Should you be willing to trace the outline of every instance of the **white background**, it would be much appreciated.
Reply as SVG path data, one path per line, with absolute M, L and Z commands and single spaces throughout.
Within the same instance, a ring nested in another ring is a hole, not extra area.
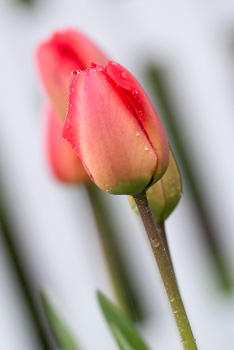
M 147 91 L 151 93 L 145 79 L 145 65 L 149 62 L 155 62 L 169 68 L 168 86 L 185 130 L 184 138 L 190 142 L 192 155 L 212 213 L 220 231 L 219 242 L 234 278 L 234 203 L 234 168 L 233 164 L 234 146 L 234 55 L 231 48 L 231 42 L 234 35 L 234 5 L 232 1 L 146 0 L 88 0 L 84 1 L 38 0 L 37 5 L 30 9 L 8 0 L 0 0 L 0 121 L 0 165 L 8 200 L 8 205 L 28 267 L 39 288 L 49 288 L 55 296 L 61 311 L 85 350 L 115 350 L 116 346 L 96 304 L 95 292 L 98 288 L 113 299 L 113 293 L 108 278 L 88 200 L 84 188 L 60 184 L 53 179 L 47 166 L 43 146 L 43 127 L 41 119 L 41 98 L 38 86 L 33 55 L 38 41 L 47 37 L 54 30 L 69 26 L 80 29 L 96 42 L 110 57 L 124 65 L 139 79 Z M 234 349 L 234 297 L 221 292 L 214 281 L 215 277 L 207 249 L 200 239 L 198 219 L 185 185 L 182 201 L 167 223 L 168 238 L 181 291 L 196 339 L 200 350 Z M 116 210 L 116 219 L 122 229 L 123 249 L 137 274 L 137 283 L 145 299 L 144 303 L 150 312 L 150 318 L 139 328 L 153 350 L 181 350 L 180 340 L 143 230 L 138 220 L 131 211 L 125 197 L 107 196 L 111 206 Z M 0 330 L 1 348 L 5 350 L 38 350 L 22 302 L 7 255 L 0 241 Z

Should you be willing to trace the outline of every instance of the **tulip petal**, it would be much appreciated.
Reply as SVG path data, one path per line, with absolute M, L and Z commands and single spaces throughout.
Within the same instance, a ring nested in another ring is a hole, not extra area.
M 62 136 L 63 122 L 50 107 L 46 111 L 46 122 L 47 152 L 49 163 L 54 174 L 56 178 L 64 182 L 77 183 L 81 182 L 82 183 L 90 181 L 88 175 L 85 170 L 80 160 L 77 156 L 76 153 L 70 146 Z
M 154 178 L 152 183 L 156 182 L 165 172 L 168 165 L 169 159 L 169 148 L 166 135 L 163 126 L 159 117 L 154 107 L 146 93 L 140 84 L 132 74 L 125 68 L 119 64 L 110 60 L 106 65 L 105 68 L 106 73 L 112 78 L 117 85 L 123 89 L 125 94 L 128 96 L 129 100 L 137 115 L 148 138 L 150 141 L 157 155 L 158 161 L 156 170 Z
M 70 92 L 67 117 L 64 127 L 63 135 L 75 148 L 90 176 L 97 185 L 105 191 L 114 194 L 137 194 L 144 190 L 151 181 L 154 173 L 157 162 L 157 158 L 133 108 L 125 96 L 108 75 L 104 72 L 103 67 L 97 67 L 78 74 L 73 77 L 70 83 Z
M 71 76 L 71 72 L 74 70 L 83 70 L 89 67 L 93 61 L 103 65 L 107 60 L 106 56 L 89 40 L 84 35 L 77 31 L 72 29 L 68 29 L 63 31 L 57 32 L 48 40 L 39 44 L 37 50 L 36 55 L 38 66 L 38 68 L 43 85 L 53 107 L 63 120 L 65 119 L 67 108 L 68 87 Z

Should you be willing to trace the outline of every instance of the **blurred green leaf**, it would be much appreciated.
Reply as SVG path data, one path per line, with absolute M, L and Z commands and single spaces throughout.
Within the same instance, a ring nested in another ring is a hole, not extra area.
M 20 3 L 24 5 L 30 5 L 34 3 L 36 1 L 34 0 L 16 0 L 17 3 Z
M 118 327 L 113 324 L 110 325 L 113 334 L 118 344 L 120 350 L 134 350 L 129 344 L 124 336 L 118 328 Z
M 42 293 L 41 296 L 44 309 L 45 312 L 50 326 L 59 347 L 63 350 L 78 350 L 80 349 L 76 343 L 72 334 L 65 322 L 59 314 L 56 309 L 49 297 L 46 293 Z
M 105 317 L 119 346 L 120 350 L 149 350 L 149 347 L 146 345 L 141 336 L 132 323 L 122 311 L 105 297 L 101 292 L 98 292 L 97 295 L 100 306 Z

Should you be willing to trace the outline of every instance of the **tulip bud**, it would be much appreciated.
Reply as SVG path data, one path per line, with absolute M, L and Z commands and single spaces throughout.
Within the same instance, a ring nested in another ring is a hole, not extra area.
M 68 88 L 69 82 L 71 78 L 71 72 L 74 70 L 83 70 L 89 67 L 93 61 L 103 65 L 108 60 L 105 56 L 87 37 L 75 30 L 68 29 L 63 31 L 59 31 L 52 35 L 50 39 L 39 44 L 37 49 L 36 56 L 38 65 L 38 69 L 41 80 L 51 104 L 59 116 L 64 120 L 66 115 L 67 108 Z
M 62 136 L 63 123 L 61 119 L 54 113 L 52 109 L 48 109 L 45 111 L 46 123 L 46 140 L 48 160 L 55 177 L 64 182 L 79 183 L 89 182 L 90 180 L 80 160 L 76 155 L 74 151 Z
M 81 159 L 91 179 L 104 191 L 114 194 L 128 194 L 135 195 L 146 189 L 159 180 L 166 170 L 169 160 L 169 148 L 165 132 L 157 113 L 147 95 L 139 83 L 132 74 L 123 67 L 115 62 L 109 61 L 106 66 L 92 65 L 90 69 L 80 72 L 74 72 L 69 87 L 70 91 L 67 116 L 64 127 L 63 135 L 72 145 Z
M 182 185 L 179 171 L 174 157 L 171 151 L 170 153 L 169 164 L 166 172 L 162 178 L 158 182 L 148 189 L 146 193 L 149 204 L 156 223 L 160 223 L 165 221 L 175 208 L 179 202 L 182 192 Z M 139 216 L 139 212 L 136 205 L 135 201 L 132 196 L 129 196 L 129 201 L 132 208 Z

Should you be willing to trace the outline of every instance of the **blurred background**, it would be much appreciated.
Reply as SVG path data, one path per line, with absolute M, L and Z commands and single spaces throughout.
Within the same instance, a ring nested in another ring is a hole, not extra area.
M 99 289 L 115 302 L 115 295 L 109 276 L 89 199 L 83 186 L 63 184 L 54 179 L 47 164 L 44 141 L 44 127 L 42 117 L 42 99 L 36 73 L 34 55 L 36 45 L 57 29 L 73 27 L 82 31 L 101 47 L 111 59 L 118 61 L 136 76 L 150 96 L 163 122 L 182 174 L 183 182 L 183 196 L 176 210 L 166 222 L 167 236 L 182 297 L 200 350 L 234 349 L 234 185 L 234 116 L 234 3 L 230 1 L 206 1 L 104 0 L 68 1 L 56 0 L 0 0 L 0 74 L 1 78 L 0 89 L 0 170 L 1 219 L 0 252 L 0 336 L 2 349 L 11 350 L 47 349 L 37 332 L 28 303 L 40 304 L 39 294 L 44 288 L 52 293 L 63 316 L 84 350 L 117 350 L 97 304 L 95 293 Z M 142 312 L 138 322 L 139 330 L 153 350 L 181 350 L 180 341 L 167 299 L 143 229 L 138 218 L 131 210 L 126 197 L 106 195 L 105 201 L 114 214 L 112 221 L 119 228 L 118 245 L 129 279 L 136 293 Z M 56 348 L 52 340 L 47 350 Z

